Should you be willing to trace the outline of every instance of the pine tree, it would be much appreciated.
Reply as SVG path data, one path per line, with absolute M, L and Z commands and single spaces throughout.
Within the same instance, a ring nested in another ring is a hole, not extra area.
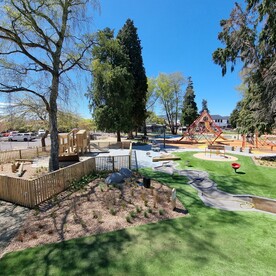
M 191 125 L 198 115 L 198 111 L 196 102 L 195 101 L 195 95 L 193 87 L 193 83 L 191 77 L 188 78 L 188 83 L 185 94 L 183 103 L 182 116 L 181 121 L 182 125 L 187 126 Z
M 133 126 L 135 130 L 144 124 L 147 115 L 146 111 L 147 91 L 147 79 L 143 63 L 141 43 L 137 33 L 137 29 L 134 25 L 133 20 L 127 19 L 126 23 L 118 33 L 117 37 L 119 42 L 122 46 L 124 51 L 129 58 L 129 73 L 133 76 L 134 82 L 134 87 L 132 91 L 132 101 L 133 105 L 131 115 L 131 119 Z
M 200 112 L 200 114 L 205 110 L 210 114 L 208 107 L 208 104 L 206 99 L 203 99 L 202 102 L 202 108 Z

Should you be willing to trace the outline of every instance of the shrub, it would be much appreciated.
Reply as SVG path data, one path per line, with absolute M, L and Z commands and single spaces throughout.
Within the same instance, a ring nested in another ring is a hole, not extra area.
M 165 212 L 164 209 L 159 209 L 159 215 L 164 215 Z
M 147 218 L 149 217 L 149 215 L 147 211 L 144 211 L 144 217 Z
M 110 214 L 114 216 L 116 215 L 117 211 L 113 208 L 110 209 Z
M 137 216 L 136 212 L 135 211 L 131 211 L 130 214 L 131 217 L 134 218 Z
M 126 218 L 126 220 L 128 223 L 132 223 L 131 216 L 128 215 Z

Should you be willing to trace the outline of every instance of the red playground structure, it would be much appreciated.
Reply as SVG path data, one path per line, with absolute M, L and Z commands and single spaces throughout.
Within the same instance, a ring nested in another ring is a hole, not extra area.
M 222 136 L 222 131 L 220 127 L 216 125 L 212 118 L 206 110 L 204 110 L 198 118 L 188 127 L 187 131 L 183 133 L 182 137 L 177 141 L 179 142 L 187 140 L 197 143 L 201 140 L 203 139 L 207 141 L 209 145 L 210 145 L 214 144 L 217 139 L 220 138 L 224 140 L 228 140 Z

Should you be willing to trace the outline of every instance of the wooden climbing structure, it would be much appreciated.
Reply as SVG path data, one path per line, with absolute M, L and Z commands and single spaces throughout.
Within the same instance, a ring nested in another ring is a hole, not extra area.
M 209 113 L 205 110 L 204 110 L 198 118 L 188 127 L 187 131 L 183 133 L 182 137 L 178 140 L 178 142 L 185 141 L 192 141 L 196 143 L 197 143 L 201 140 L 206 140 L 209 145 L 210 145 L 214 144 L 217 140 L 219 138 L 224 140 L 228 140 L 222 136 L 222 131 L 220 127 L 216 125 Z
M 59 147 L 59 159 L 63 161 L 68 159 L 68 162 L 70 159 L 70 161 L 74 159 L 74 156 L 78 159 L 79 154 L 83 154 L 89 150 L 90 152 L 90 140 L 88 134 L 86 130 L 82 130 L 74 129 L 68 133 L 58 135 Z

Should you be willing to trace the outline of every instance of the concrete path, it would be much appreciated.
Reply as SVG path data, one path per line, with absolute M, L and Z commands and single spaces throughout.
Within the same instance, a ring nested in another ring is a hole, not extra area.
M 3 251 L 5 248 L 16 234 L 17 232 L 21 227 L 30 210 L 30 209 L 15 205 L 16 204 L 9 203 L 4 201 L 0 201 L 0 258 L 2 257 Z
M 155 168 L 155 170 L 171 174 L 175 173 L 184 176 L 188 178 L 188 184 L 197 190 L 200 198 L 204 203 L 207 206 L 230 211 L 257 211 L 264 212 L 255 208 L 248 196 L 239 196 L 224 192 L 218 189 L 216 183 L 209 178 L 208 173 L 204 171 L 190 170 L 179 170 L 174 168 L 174 164 L 171 162 L 170 164 L 166 164 L 166 166 L 160 166 Z

